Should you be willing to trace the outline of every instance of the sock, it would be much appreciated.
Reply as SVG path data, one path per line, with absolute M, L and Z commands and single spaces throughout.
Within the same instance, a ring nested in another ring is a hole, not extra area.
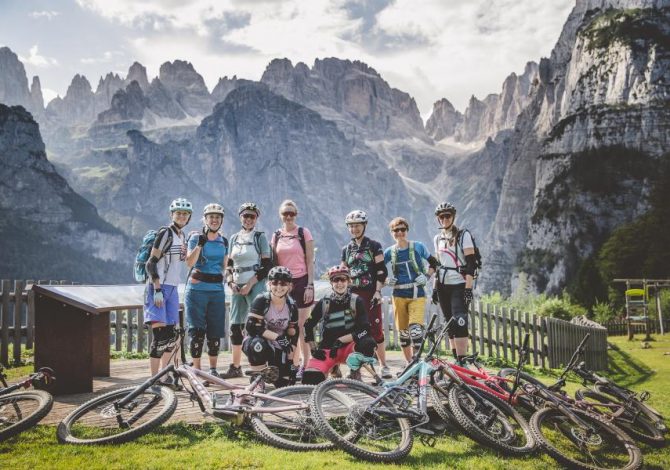
M 454 358 L 457 359 L 458 359 L 458 356 L 455 348 L 452 348 L 452 353 Z

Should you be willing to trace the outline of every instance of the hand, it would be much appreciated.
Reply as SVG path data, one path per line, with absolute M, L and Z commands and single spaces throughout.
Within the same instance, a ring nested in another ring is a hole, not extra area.
M 434 305 L 438 305 L 439 303 L 439 298 L 437 290 L 437 288 L 434 288 L 432 292 L 431 300 Z
M 206 235 L 201 233 L 201 234 L 198 235 L 198 239 L 197 246 L 201 247 L 202 248 L 205 244 L 207 241 L 207 237 Z
M 240 290 L 239 285 L 231 281 L 228 284 L 231 290 L 234 294 L 239 294 L 240 292 Z
M 238 288 L 238 294 L 246 296 L 250 292 L 251 288 L 251 287 L 250 283 L 246 283 L 242 288 Z
M 317 348 L 319 349 L 313 349 L 311 352 L 312 357 L 315 359 L 322 361 L 326 360 L 326 353 L 323 349 Z
M 391 277 L 387 278 L 387 284 L 390 286 L 394 286 L 397 284 L 398 280 L 394 277 Z
M 282 335 L 277 336 L 276 341 L 282 349 L 282 350 L 288 354 L 290 354 L 293 350 L 293 346 L 286 334 L 282 334 Z
M 314 286 L 312 285 L 308 285 L 305 290 L 304 295 L 304 299 L 303 297 L 304 303 L 308 304 L 312 302 L 314 297 Z
M 154 290 L 153 301 L 154 305 L 159 308 L 163 306 L 164 302 L 164 297 L 161 289 L 159 288 Z
M 426 276 L 422 273 L 416 277 L 414 282 L 419 286 L 424 286 L 427 284 L 428 280 Z
M 332 360 L 333 359 L 337 356 L 338 350 L 344 345 L 340 340 L 336 340 L 331 348 L 329 352 L 329 356 Z
M 372 298 L 371 304 L 372 306 L 373 307 L 381 303 L 382 301 L 382 296 L 380 291 L 378 289 L 374 294 Z
M 472 288 L 466 288 L 464 289 L 463 298 L 466 308 L 466 310 L 469 310 L 471 302 L 472 302 L 473 298 L 473 293 Z

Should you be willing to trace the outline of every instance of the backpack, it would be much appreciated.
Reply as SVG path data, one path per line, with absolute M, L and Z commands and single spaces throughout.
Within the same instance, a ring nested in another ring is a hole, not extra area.
M 274 232 L 273 239 L 274 243 L 271 247 L 272 255 L 272 259 L 274 266 L 278 265 L 276 250 L 276 246 L 281 236 L 281 230 L 279 229 Z M 304 230 L 302 226 L 298 226 L 298 238 L 300 242 L 303 252 L 306 258 L 306 241 L 304 235 Z
M 473 244 L 475 259 L 475 272 L 472 279 L 477 279 L 482 266 L 482 259 L 480 251 L 476 243 L 475 238 L 468 229 L 461 229 L 457 232 L 456 241 L 456 255 L 458 259 L 459 266 L 458 271 L 463 275 L 462 268 L 466 263 L 460 257 L 460 253 L 463 253 L 462 241 L 463 235 L 465 232 L 469 233 Z M 435 239 L 435 246 L 436 254 L 439 254 L 439 241 L 446 238 L 442 236 L 437 236 Z
M 414 245 L 414 241 L 409 241 L 409 261 L 413 268 L 416 273 L 420 274 L 424 274 L 423 266 L 423 262 L 421 262 L 421 268 L 417 262 Z M 394 245 L 391 250 L 391 264 L 394 277 L 397 277 L 398 273 L 397 263 L 398 253 L 398 249 L 397 245 Z
M 260 259 L 261 255 L 261 250 L 260 239 L 264 232 L 256 231 L 254 234 L 253 241 L 254 247 Z M 233 246 L 237 243 L 237 240 L 239 232 L 232 235 L 230 241 L 230 245 Z
M 327 319 L 329 311 L 331 299 L 329 295 L 325 295 L 322 300 L 322 315 L 320 333 L 321 338 L 323 338 L 325 326 Z M 354 320 L 356 313 L 356 302 L 359 295 L 352 293 L 350 295 L 350 302 L 349 309 L 345 310 L 345 315 L 349 316 L 351 320 Z
M 167 240 L 163 248 L 161 258 L 170 248 L 173 241 L 173 237 L 172 230 L 168 227 L 161 227 L 158 231 L 154 230 L 149 230 L 144 236 L 141 244 L 136 254 L 133 271 L 136 282 L 143 283 L 148 280 L 148 275 L 146 271 L 146 263 L 149 259 L 152 248 L 159 233 L 163 233 L 167 230 Z

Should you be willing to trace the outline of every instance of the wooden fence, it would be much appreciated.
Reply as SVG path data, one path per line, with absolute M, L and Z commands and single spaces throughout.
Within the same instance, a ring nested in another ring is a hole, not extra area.
M 592 334 L 586 352 L 586 364 L 595 371 L 607 368 L 607 330 L 577 325 L 561 320 L 543 317 L 509 308 L 483 304 L 475 302 L 470 312 L 469 320 L 471 350 L 487 356 L 514 362 L 518 359 L 518 353 L 526 332 L 530 333 L 530 362 L 535 366 L 558 368 L 565 364 L 580 341 L 587 332 Z M 3 280 L 1 296 L 2 301 L 0 339 L 0 363 L 9 364 L 8 344 L 14 344 L 12 357 L 14 362 L 20 361 L 20 344 L 24 344 L 28 350 L 34 346 L 34 305 L 31 291 L 24 290 L 32 281 L 11 281 Z M 143 309 L 139 305 L 134 308 L 110 312 L 110 341 L 113 351 L 148 352 L 151 341 L 151 332 L 144 323 Z M 383 325 L 387 348 L 399 348 L 399 335 L 395 327 L 391 303 L 387 296 L 382 303 Z M 433 313 L 438 313 L 438 324 L 443 324 L 444 320 L 438 307 L 428 302 L 425 314 L 426 322 Z M 230 346 L 228 334 L 222 340 L 222 350 L 228 350 Z M 61 284 L 70 284 L 64 281 L 42 281 L 38 283 Z M 228 307 L 226 313 L 226 329 L 230 326 Z M 446 351 L 451 351 L 445 339 L 444 347 Z
M 609 336 L 620 336 L 628 334 L 628 324 L 626 320 L 618 320 L 612 321 L 604 325 L 607 329 Z M 658 318 L 649 318 L 650 334 L 660 334 L 661 330 Z M 645 334 L 645 327 L 643 324 L 635 323 L 630 326 L 634 334 Z M 669 332 L 670 321 L 667 319 L 663 319 L 664 332 Z

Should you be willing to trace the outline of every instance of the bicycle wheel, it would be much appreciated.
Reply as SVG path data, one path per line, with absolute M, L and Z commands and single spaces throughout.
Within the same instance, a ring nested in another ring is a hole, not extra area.
M 147 433 L 167 420 L 175 411 L 177 404 L 177 399 L 173 390 L 164 386 L 152 386 L 145 389 L 129 403 L 120 409 L 116 404 L 132 392 L 136 391 L 138 387 L 129 387 L 109 392 L 94 398 L 83 404 L 66 416 L 59 425 L 57 431 L 58 440 L 63 443 L 90 445 L 95 444 L 108 444 L 128 442 Z
M 493 448 L 508 455 L 524 455 L 533 452 L 536 447 L 536 440 L 527 422 L 519 412 L 503 401 L 482 389 L 475 387 L 462 386 L 454 383 L 448 392 L 449 405 L 454 417 L 467 435 L 480 444 Z
M 264 411 L 252 415 L 250 421 L 254 430 L 264 442 L 283 449 L 297 451 L 320 450 L 326 450 L 334 447 L 333 443 L 319 433 L 312 419 L 308 406 L 309 399 L 316 386 L 312 385 L 297 385 L 276 389 L 268 394 L 279 399 L 298 401 L 305 403 L 305 409 L 289 411 L 266 411 L 274 408 L 291 406 L 292 404 L 268 398 L 256 403 L 256 407 L 262 407 Z
M 45 391 L 35 390 L 28 390 L 0 396 L 0 442 L 5 440 L 35 425 L 48 414 L 52 407 L 53 403 L 53 399 L 51 395 Z
M 665 443 L 665 437 L 663 432 L 644 414 L 635 412 L 632 403 L 623 404 L 602 393 L 592 390 L 578 390 L 575 395 L 579 399 L 593 404 L 595 410 L 604 415 L 612 418 L 617 426 L 621 427 L 625 432 L 635 439 L 655 447 L 662 447 Z M 617 406 L 613 408 L 597 405 L 611 405 L 613 404 Z
M 542 388 L 546 389 L 548 385 L 546 385 L 531 375 L 520 371 L 520 387 L 517 390 L 517 403 L 527 411 L 533 413 L 539 409 L 538 405 L 533 401 L 531 397 L 523 393 L 521 386 L 525 383 L 529 383 Z M 514 379 L 514 378 L 518 370 L 511 368 L 506 368 L 498 371 L 498 376 L 505 378 Z M 511 392 L 513 384 L 510 382 L 500 382 L 501 387 L 504 388 L 507 392 Z
M 317 429 L 337 446 L 354 456 L 370 462 L 393 462 L 404 458 L 411 450 L 413 443 L 410 423 L 408 419 L 397 416 L 398 411 L 391 401 L 387 398 L 373 404 L 379 395 L 380 391 L 362 382 L 348 379 L 336 379 L 324 382 L 317 387 L 310 398 L 310 409 Z
M 431 404 L 436 413 L 446 422 L 460 426 L 449 407 L 448 396 L 448 392 L 450 384 L 445 381 L 441 381 L 436 384 L 440 387 L 439 388 L 432 386 L 429 390 L 429 395 Z
M 656 410 L 646 403 L 632 397 L 626 393 L 618 392 L 615 386 L 605 385 L 595 385 L 595 390 L 609 397 L 615 402 L 628 405 L 632 410 L 632 412 L 644 414 L 655 427 L 664 434 L 668 432 L 668 428 L 665 423 L 664 418 L 661 413 Z
M 577 424 L 567 415 L 558 409 L 546 407 L 539 411 L 532 416 L 530 422 L 531 428 L 542 447 L 558 462 L 571 468 L 588 470 L 611 469 L 631 470 L 640 467 L 642 463 L 642 455 L 640 450 L 622 430 L 610 423 L 605 422 L 586 412 L 576 409 L 570 409 L 585 424 Z

